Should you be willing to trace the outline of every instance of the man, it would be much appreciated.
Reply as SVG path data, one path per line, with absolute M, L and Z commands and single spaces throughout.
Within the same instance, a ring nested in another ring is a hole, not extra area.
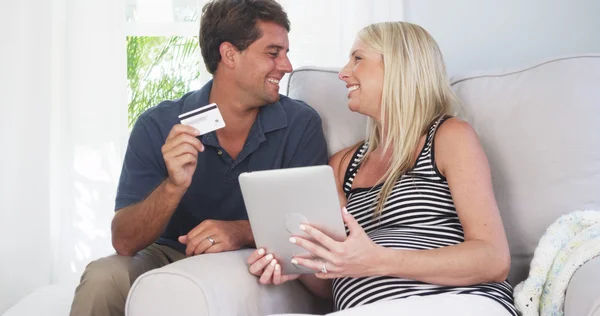
M 205 5 L 202 12 L 199 41 L 204 61 L 213 79 L 200 90 L 188 93 L 179 100 L 162 102 L 140 116 L 131 133 L 116 197 L 116 213 L 112 222 L 112 241 L 117 254 L 91 262 L 84 273 L 75 294 L 70 315 L 123 315 L 126 297 L 132 283 L 143 273 L 189 256 L 235 250 L 254 244 L 237 177 L 241 172 L 323 164 L 327 164 L 327 152 L 320 119 L 317 113 L 304 103 L 279 95 L 279 80 L 293 69 L 287 56 L 289 24 L 287 15 L 275 0 L 214 0 Z M 202 135 L 192 127 L 180 124 L 178 115 L 214 102 L 217 104 L 226 124 L 225 128 Z

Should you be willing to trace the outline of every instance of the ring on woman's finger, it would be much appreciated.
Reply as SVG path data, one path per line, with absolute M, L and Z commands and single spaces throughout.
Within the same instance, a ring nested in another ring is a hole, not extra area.
M 327 262 L 325 261 L 324 260 L 323 265 L 321 269 L 321 273 L 328 273 L 326 266 Z

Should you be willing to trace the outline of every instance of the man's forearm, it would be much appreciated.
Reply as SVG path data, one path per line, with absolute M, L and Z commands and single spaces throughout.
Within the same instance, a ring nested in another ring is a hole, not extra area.
M 113 218 L 111 227 L 112 233 L 112 244 L 118 254 L 127 256 L 131 256 L 152 243 L 157 239 L 164 230 L 166 226 L 178 205 L 184 193 L 168 182 L 164 181 L 143 201 L 128 207 L 118 210 Z

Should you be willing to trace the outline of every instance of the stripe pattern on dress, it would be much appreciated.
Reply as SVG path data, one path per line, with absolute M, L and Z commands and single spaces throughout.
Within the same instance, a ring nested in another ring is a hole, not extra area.
M 429 129 L 425 144 L 413 168 L 397 181 L 385 203 L 380 217 L 373 219 L 376 198 L 381 189 L 382 184 L 369 188 L 352 188 L 352 183 L 358 172 L 361 160 L 367 149 L 366 143 L 359 147 L 355 152 L 345 174 L 343 189 L 347 197 L 347 210 L 352 214 L 368 235 L 376 244 L 393 249 L 418 250 L 439 248 L 464 242 L 464 233 L 455 208 L 447 181 L 439 172 L 435 165 L 433 149 L 435 131 L 449 117 L 445 116 L 436 121 Z M 430 284 L 418 281 L 388 276 L 358 278 L 339 278 L 333 280 L 333 290 L 335 309 L 342 310 L 379 301 L 404 298 L 416 295 L 422 296 L 446 293 L 482 295 L 502 304 L 512 315 L 518 315 L 514 306 L 512 286 L 507 282 L 492 282 L 469 286 L 446 286 Z

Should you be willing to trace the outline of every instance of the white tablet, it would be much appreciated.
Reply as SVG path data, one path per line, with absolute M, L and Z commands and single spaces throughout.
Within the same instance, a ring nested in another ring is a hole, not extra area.
M 294 235 L 309 238 L 307 234 L 299 229 L 300 224 L 305 223 L 317 228 L 337 241 L 345 240 L 346 234 L 332 168 L 325 165 L 242 173 L 239 177 L 241 190 L 256 244 L 257 248 L 265 248 L 267 253 L 272 253 L 281 266 L 283 274 L 307 274 L 316 272 L 290 262 L 294 256 L 311 257 L 305 249 L 289 242 L 289 238 Z

